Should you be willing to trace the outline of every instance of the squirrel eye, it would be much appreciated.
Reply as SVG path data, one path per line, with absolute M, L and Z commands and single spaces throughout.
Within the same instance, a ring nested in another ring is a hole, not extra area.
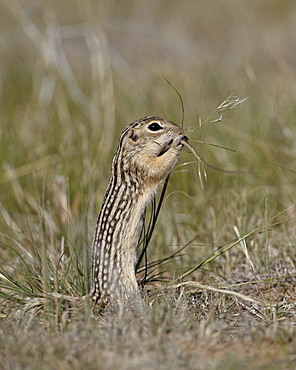
M 149 124 L 148 129 L 151 131 L 157 131 L 162 129 L 163 127 L 156 122 L 151 122 L 153 123 Z

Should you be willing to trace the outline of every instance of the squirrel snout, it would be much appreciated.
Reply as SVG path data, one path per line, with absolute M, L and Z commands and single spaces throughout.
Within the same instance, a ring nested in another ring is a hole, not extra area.
M 172 145 L 177 146 L 182 145 L 182 141 L 186 141 L 187 142 L 189 140 L 187 136 L 183 135 L 180 135 L 176 137 L 174 141 L 174 144 Z

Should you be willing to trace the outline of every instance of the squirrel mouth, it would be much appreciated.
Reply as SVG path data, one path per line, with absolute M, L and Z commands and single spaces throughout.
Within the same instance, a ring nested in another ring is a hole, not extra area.
M 173 147 L 171 146 L 178 147 L 181 149 L 184 145 L 182 144 L 182 140 L 187 141 L 188 141 L 188 139 L 187 137 L 183 135 L 178 135 L 174 140 L 173 138 L 171 139 L 166 143 L 164 145 L 158 155 L 158 157 L 162 156 L 164 154 L 170 149 Z

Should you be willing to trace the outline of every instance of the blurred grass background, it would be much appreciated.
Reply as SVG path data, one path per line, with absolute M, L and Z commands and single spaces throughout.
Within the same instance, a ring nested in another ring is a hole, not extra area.
M 180 92 L 185 106 L 185 128 L 191 144 L 207 163 L 229 173 L 201 167 L 205 189 L 201 188 L 197 162 L 186 147 L 171 177 L 166 199 L 148 253 L 148 259 L 164 258 L 195 238 L 182 257 L 171 264 L 171 277 L 199 264 L 216 249 L 237 238 L 234 226 L 242 236 L 295 203 L 296 99 L 296 3 L 291 0 L 233 1 L 130 1 L 56 1 L 0 0 L 0 25 L 0 209 L 1 257 L 9 274 L 21 278 L 18 267 L 22 257 L 30 265 L 37 250 L 49 250 L 56 259 L 53 263 L 59 266 L 61 254 L 65 252 L 66 259 L 74 245 L 78 262 L 84 258 L 91 241 L 97 215 L 109 178 L 110 165 L 120 131 L 129 123 L 147 115 L 159 115 L 180 124 L 182 112 L 178 96 L 162 77 L 166 77 Z M 288 302 L 293 305 L 294 314 L 287 320 L 295 324 L 295 207 L 275 219 L 278 225 L 266 225 L 266 230 L 247 239 L 247 246 L 256 271 L 255 275 L 239 245 L 210 263 L 206 270 L 197 270 L 190 278 L 195 280 L 234 282 L 261 277 L 278 277 L 280 282 L 268 299 L 272 302 Z M 199 120 L 204 120 L 231 94 L 249 98 L 243 105 L 225 114 L 221 123 L 207 123 L 198 129 Z M 87 294 L 87 281 L 83 279 L 78 293 L 72 284 L 66 294 Z M 194 142 L 195 139 L 233 149 L 229 151 Z M 225 358 L 225 366 L 236 365 L 237 357 Z M 75 269 L 66 275 L 74 280 Z M 260 290 L 249 293 L 257 298 Z M 29 366 L 24 353 L 21 361 Z

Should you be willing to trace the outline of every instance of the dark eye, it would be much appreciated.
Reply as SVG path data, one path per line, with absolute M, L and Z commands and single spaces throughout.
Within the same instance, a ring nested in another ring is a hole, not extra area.
M 149 124 L 148 129 L 151 131 L 157 131 L 162 129 L 163 128 L 160 124 L 156 122 L 151 122 L 153 123 Z

